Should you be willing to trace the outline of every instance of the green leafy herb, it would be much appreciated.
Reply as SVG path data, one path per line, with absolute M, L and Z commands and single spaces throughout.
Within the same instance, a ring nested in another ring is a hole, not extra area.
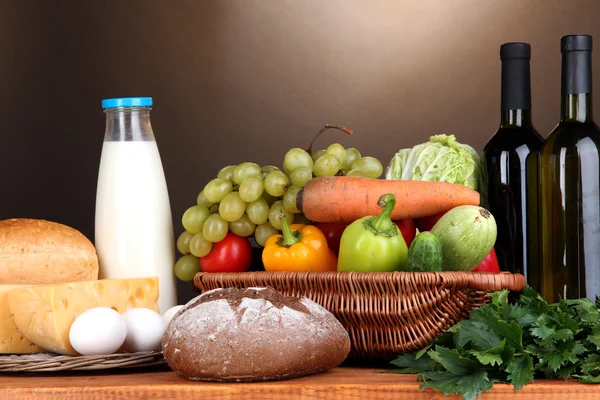
M 460 392 L 465 400 L 474 400 L 484 392 L 491 390 L 493 384 L 488 377 L 487 371 L 479 369 L 464 375 L 458 375 L 447 372 L 427 372 L 422 375 L 425 381 L 419 389 L 428 388 L 428 387 L 448 393 L 456 393 Z
M 599 327 L 597 328 L 596 328 L 589 334 L 588 339 L 591 343 L 595 345 L 597 350 L 600 350 L 600 327 Z
M 484 365 L 499 365 L 503 363 L 502 353 L 505 348 L 506 341 L 502 340 L 497 346 L 493 347 L 483 350 L 470 350 L 468 354 L 474 355 L 479 362 Z
M 514 361 L 507 366 L 506 372 L 508 372 L 507 380 L 512 384 L 517 391 L 523 386 L 527 384 L 528 382 L 533 381 L 534 374 L 533 361 L 529 355 L 525 353 L 515 358 Z
M 427 347 L 415 353 L 401 355 L 391 363 L 399 369 L 388 371 L 393 373 L 418 374 L 417 379 L 423 382 L 419 389 L 432 388 L 446 394 L 459 394 L 466 400 L 474 400 L 483 392 L 490 391 L 494 382 L 511 383 L 517 391 L 536 378 L 575 378 L 584 383 L 600 383 L 600 297 L 595 302 L 587 299 L 565 300 L 550 305 L 533 289 L 526 287 L 515 303 L 507 303 L 508 290 L 493 293 L 490 303 L 470 312 L 470 318 L 456 324 Z

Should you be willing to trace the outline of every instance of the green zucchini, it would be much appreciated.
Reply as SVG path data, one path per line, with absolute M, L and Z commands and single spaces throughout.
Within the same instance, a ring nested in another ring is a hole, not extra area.
M 473 271 L 479 264 L 491 251 L 495 244 L 497 235 L 497 227 L 493 215 L 487 210 L 479 206 L 466 205 L 456 207 L 447 212 L 436 222 L 431 231 L 440 241 L 443 249 L 443 271 Z

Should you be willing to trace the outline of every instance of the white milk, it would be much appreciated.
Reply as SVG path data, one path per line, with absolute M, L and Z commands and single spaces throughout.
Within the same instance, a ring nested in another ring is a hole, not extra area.
M 167 186 L 156 141 L 106 141 L 103 145 L 98 180 L 96 206 L 95 242 L 100 264 L 100 278 L 128 278 L 157 276 L 159 284 L 159 306 L 161 313 L 177 304 L 175 279 L 173 268 L 175 261 L 173 230 Z

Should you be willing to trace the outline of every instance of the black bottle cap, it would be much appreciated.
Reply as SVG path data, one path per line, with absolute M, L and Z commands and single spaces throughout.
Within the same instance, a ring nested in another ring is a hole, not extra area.
M 584 34 L 576 34 L 561 37 L 562 69 L 562 95 L 591 94 L 592 90 L 591 58 L 592 46 L 592 36 Z
M 501 111 L 531 109 L 530 70 L 531 46 L 527 43 L 517 42 L 515 43 L 504 43 L 500 48 L 500 56 L 502 64 L 501 107 Z
M 506 60 L 515 59 L 525 59 L 529 60 L 531 57 L 531 48 L 530 44 L 526 43 L 518 42 L 513 43 L 506 43 L 500 46 L 500 57 L 502 61 Z
M 561 37 L 561 52 L 582 51 L 592 51 L 592 38 L 590 35 L 582 34 L 576 34 L 574 35 L 569 35 Z

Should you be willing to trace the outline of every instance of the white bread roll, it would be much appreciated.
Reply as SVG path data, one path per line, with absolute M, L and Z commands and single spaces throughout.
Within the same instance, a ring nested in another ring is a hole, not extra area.
M 62 283 L 98 279 L 99 266 L 95 249 L 92 243 L 81 233 L 75 229 L 59 223 L 36 219 L 21 218 L 4 220 L 0 221 L 0 284 L 47 284 Z

